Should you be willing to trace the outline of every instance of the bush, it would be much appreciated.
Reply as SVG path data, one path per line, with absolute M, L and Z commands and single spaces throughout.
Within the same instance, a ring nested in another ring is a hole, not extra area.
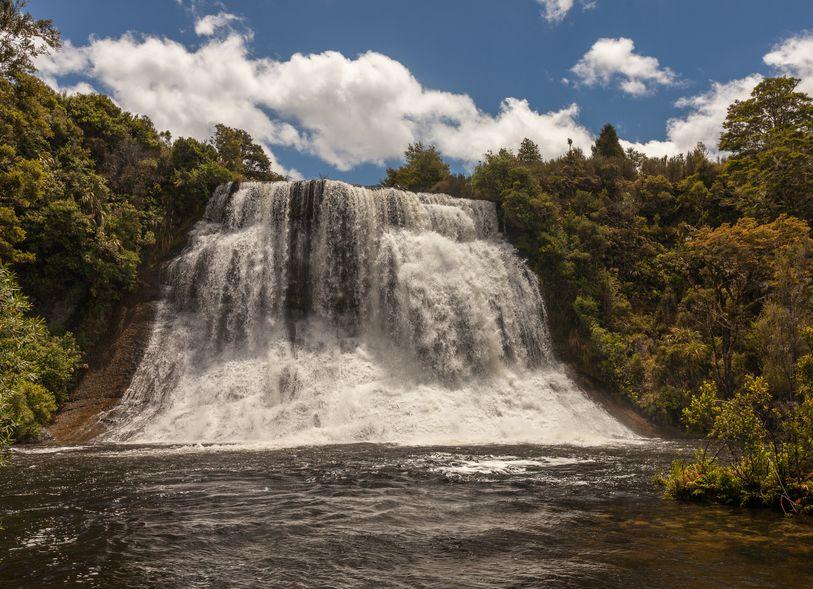
M 801 370 L 810 360 L 810 353 L 801 359 L 798 380 L 800 395 L 796 400 L 780 402 L 772 395 L 764 378 L 747 376 L 744 385 L 729 399 L 720 399 L 715 383 L 706 382 L 684 411 L 684 422 L 689 429 L 706 433 L 709 446 L 697 453 L 693 462 L 680 461 L 673 464 L 671 471 L 658 479 L 667 497 L 684 500 L 703 501 L 742 506 L 770 506 L 780 508 L 787 513 L 813 513 L 813 397 L 807 375 Z M 717 448 L 710 458 L 706 450 L 711 446 Z
M 677 461 L 673 464 L 669 473 L 661 476 L 657 479 L 664 487 L 664 493 L 666 497 L 674 499 L 703 502 L 712 502 L 730 505 L 741 505 L 743 495 L 740 481 L 725 467 L 715 460 L 708 457 L 705 451 L 698 451 L 693 462 Z
M 69 333 L 60 337 L 51 335 L 42 320 L 28 315 L 30 304 L 21 293 L 14 274 L 0 262 L 0 447 L 12 440 L 36 436 L 41 426 L 49 422 L 58 402 L 64 400 L 80 362 L 81 356 L 73 338 Z

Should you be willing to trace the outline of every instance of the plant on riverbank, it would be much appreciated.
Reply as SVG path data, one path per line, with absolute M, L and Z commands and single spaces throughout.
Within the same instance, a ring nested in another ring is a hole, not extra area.
M 813 385 L 813 354 L 807 354 L 799 362 L 797 375 L 798 391 L 794 398 L 781 400 L 772 395 L 765 380 L 760 377 L 747 377 L 742 388 L 729 399 L 720 399 L 715 383 L 706 383 L 684 411 L 684 420 L 689 427 L 706 432 L 708 444 L 698 452 L 692 462 L 679 461 L 673 464 L 671 471 L 659 478 L 667 497 L 684 500 L 720 503 L 741 506 L 768 506 L 780 508 L 786 513 L 813 514 Z M 813 330 L 808 328 L 806 337 L 813 341 Z
M 81 356 L 72 335 L 54 336 L 49 333 L 42 319 L 29 315 L 31 305 L 21 292 L 14 275 L 5 265 L 0 264 L 0 449 L 13 440 L 37 435 L 42 424 L 47 423 L 59 402 L 65 399 L 70 385 L 80 364 Z

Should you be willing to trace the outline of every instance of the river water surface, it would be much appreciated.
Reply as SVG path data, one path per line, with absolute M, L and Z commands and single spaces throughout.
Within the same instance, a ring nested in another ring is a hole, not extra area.
M 111 587 L 636 587 L 668 588 L 813 587 L 813 525 L 775 513 L 676 503 L 661 499 L 651 477 L 677 457 L 690 454 L 687 446 L 669 442 L 648 443 L 594 448 L 535 446 L 453 447 L 418 448 L 380 445 L 357 445 L 270 450 L 223 447 L 168 447 L 96 446 L 56 449 L 37 448 L 15 452 L 10 465 L 0 471 L 0 586 L 30 588 L 64 586 Z

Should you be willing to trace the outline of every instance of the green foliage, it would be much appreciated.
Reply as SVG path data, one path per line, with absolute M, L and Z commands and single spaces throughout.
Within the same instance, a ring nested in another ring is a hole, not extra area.
M 534 164 L 542 161 L 542 157 L 538 146 L 533 141 L 526 137 L 521 143 L 517 153 L 517 159 L 524 164 Z
M 24 10 L 28 0 L 0 0 L 0 76 L 6 76 L 18 73 L 25 73 L 33 71 L 33 62 L 34 58 L 60 46 L 60 34 L 53 26 L 51 20 L 35 19 Z
M 64 400 L 80 361 L 81 355 L 71 335 L 56 337 L 50 334 L 42 320 L 29 315 L 30 304 L 20 290 L 14 274 L 0 262 L 0 448 L 12 439 L 37 435 L 41 425 L 47 424 L 58 403 Z
M 406 164 L 397 169 L 387 168 L 387 178 L 381 183 L 385 186 L 397 187 L 412 191 L 427 191 L 450 176 L 449 166 L 444 162 L 434 146 L 426 147 L 419 143 L 409 145 L 405 153 Z
M 706 383 L 684 411 L 684 420 L 693 430 L 706 432 L 710 444 L 719 446 L 714 455 L 709 457 L 706 450 L 698 452 L 693 463 L 675 462 L 671 471 L 659 478 L 667 496 L 680 499 L 716 502 L 744 506 L 774 506 L 793 513 L 813 513 L 813 398 L 805 393 L 788 402 L 778 402 L 763 378 L 747 376 L 742 387 L 729 399 L 719 399 L 715 384 Z
M 731 188 L 730 200 L 743 212 L 764 219 L 771 218 L 782 213 L 795 216 L 813 223 L 813 110 L 813 100 L 806 94 L 795 90 L 800 80 L 786 77 L 766 79 L 755 88 L 750 99 L 735 102 L 729 109 L 720 143 L 721 148 L 731 151 L 733 155 L 725 165 L 724 175 Z
M 718 393 L 716 385 L 712 382 L 705 382 L 700 388 L 699 392 L 693 396 L 688 406 L 683 409 L 683 421 L 689 430 L 697 433 L 705 435 L 711 432 L 716 418 L 718 414 Z
M 678 461 L 673 464 L 670 472 L 657 478 L 664 488 L 664 493 L 668 498 L 691 501 L 719 503 L 729 505 L 743 505 L 743 490 L 740 482 L 731 471 L 716 461 L 709 458 L 705 451 L 699 451 L 692 462 Z
M 625 158 L 624 151 L 620 144 L 618 136 L 614 126 L 608 123 L 604 125 L 593 147 L 593 156 L 609 158 Z
M 247 132 L 218 124 L 211 142 L 218 152 L 218 163 L 224 168 L 231 171 L 234 175 L 236 180 L 248 180 L 269 181 L 283 179 L 272 171 L 270 161 L 260 145 L 256 144 Z
M 161 258 L 200 215 L 214 187 L 224 182 L 243 179 L 276 179 L 266 155 L 246 132 L 219 125 L 210 143 L 184 138 L 171 142 L 167 134 L 159 134 L 149 119 L 125 112 L 108 98 L 99 94 L 60 96 L 31 75 L 15 74 L 11 79 L 0 79 L 0 256 L 0 261 L 16 265 L 24 291 L 54 330 L 74 330 L 83 349 L 88 350 L 104 331 L 117 301 L 134 286 L 141 264 Z
M 725 223 L 714 229 L 706 227 L 697 231 L 681 253 L 687 268 L 687 277 L 690 285 L 683 302 L 682 320 L 700 333 L 712 352 L 715 379 L 720 390 L 726 395 L 731 395 L 737 385 L 739 369 L 736 358 L 760 306 L 769 295 L 782 296 L 775 287 L 781 272 L 789 270 L 796 277 L 809 277 L 813 267 L 813 243 L 807 223 L 794 218 L 782 216 L 770 223 L 761 224 L 749 217 L 742 218 L 733 226 Z M 771 332 L 768 316 L 763 322 L 762 331 Z M 786 287 L 794 286 L 785 282 Z

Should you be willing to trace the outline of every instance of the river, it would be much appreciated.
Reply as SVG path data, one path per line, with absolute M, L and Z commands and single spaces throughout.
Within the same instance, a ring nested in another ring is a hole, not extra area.
M 691 454 L 685 442 L 647 441 L 604 447 L 539 446 L 411 447 L 371 444 L 276 449 L 233 446 L 102 446 L 18 449 L 0 475 L 0 586 L 30 588 L 64 586 L 105 587 L 503 587 L 630 588 L 813 587 L 813 525 L 775 512 L 678 503 L 662 499 L 651 479 L 677 457 Z

